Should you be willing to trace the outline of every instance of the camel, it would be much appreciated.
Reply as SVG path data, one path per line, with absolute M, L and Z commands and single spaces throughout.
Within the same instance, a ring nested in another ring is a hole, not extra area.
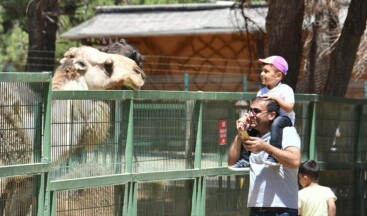
M 52 79 L 52 90 L 117 90 L 124 89 L 139 90 L 145 83 L 145 74 L 135 61 L 122 55 L 103 52 L 93 47 L 83 46 L 70 48 L 64 55 Z M 81 149 L 91 149 L 107 139 L 110 126 L 110 107 L 106 102 L 93 100 L 53 100 L 51 110 L 52 133 L 51 138 L 52 146 L 50 162 L 54 166 L 63 162 L 73 154 Z M 34 143 L 33 138 L 35 130 L 25 130 L 25 128 L 33 128 L 35 123 L 34 110 L 24 104 L 30 103 L 40 96 L 27 85 L 18 85 L 14 83 L 0 83 L 0 122 L 1 128 L 10 130 L 0 130 L 0 146 L 6 153 L 0 160 L 0 165 L 10 165 L 22 163 L 32 163 L 34 159 L 33 150 Z M 32 177 L 17 177 L 1 180 L 0 215 L 33 215 L 35 210 L 32 206 L 35 198 L 20 201 L 19 197 L 26 194 L 31 196 L 33 189 L 31 181 Z M 79 123 L 71 128 L 70 124 L 64 124 L 68 122 Z

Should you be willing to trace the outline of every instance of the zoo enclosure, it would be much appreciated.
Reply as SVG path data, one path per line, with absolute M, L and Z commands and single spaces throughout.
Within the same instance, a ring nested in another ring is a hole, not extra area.
M 3 164 L 5 156 L 27 152 L 32 154 L 32 161 L 20 157 L 0 167 L 1 191 L 0 207 L 4 210 L 10 199 L 15 199 L 20 203 L 32 203 L 32 209 L 22 209 L 35 215 L 245 215 L 247 211 L 246 206 L 248 182 L 248 173 L 228 171 L 227 166 L 227 153 L 229 145 L 236 133 L 234 123 L 241 111 L 247 107 L 236 107 L 235 102 L 239 100 L 248 101 L 254 97 L 254 93 L 138 91 L 50 91 L 51 74 L 47 73 L 1 73 L 1 95 L 11 95 L 9 84 L 17 86 L 15 90 L 25 94 L 25 84 L 30 83 L 35 94 L 30 98 L 21 99 L 22 103 L 11 103 L 4 100 L 1 109 L 22 110 L 21 106 L 29 108 L 35 120 L 32 127 L 14 128 L 0 128 L 2 135 L 11 130 L 32 131 L 32 147 L 25 152 L 22 146 L 27 143 L 20 143 L 16 149 L 5 149 L 2 141 L 0 151 Z M 315 95 L 296 95 L 296 127 L 302 141 L 302 160 L 314 159 L 320 163 L 323 169 L 319 183 L 330 186 L 337 196 L 338 215 L 365 215 L 366 198 L 367 124 L 367 101 L 363 100 Z M 70 132 L 108 124 L 110 129 L 105 140 L 97 143 L 98 139 L 82 143 L 87 148 L 81 148 L 79 143 L 72 139 L 72 134 L 66 133 L 51 137 L 54 131 L 64 127 Z M 98 121 L 76 120 L 72 116 L 80 109 L 92 113 L 102 105 L 98 102 L 109 105 L 110 114 L 108 121 Z M 13 186 L 13 190 L 33 185 L 32 193 L 13 196 L 4 196 L 10 189 L 3 183 L 26 175 L 30 180 Z M 61 121 L 55 122 L 52 118 L 55 101 L 62 101 L 70 105 L 69 116 Z M 68 150 L 74 153 L 60 160 L 53 156 Z M 19 116 L 26 116 L 26 112 L 19 112 Z M 227 127 L 221 128 L 225 122 Z M 83 105 L 77 107 L 77 102 Z M 17 215 L 24 215 L 23 211 Z

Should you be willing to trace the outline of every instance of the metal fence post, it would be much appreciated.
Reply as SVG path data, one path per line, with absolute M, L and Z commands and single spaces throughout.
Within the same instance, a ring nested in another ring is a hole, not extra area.
M 313 107 L 312 109 L 311 124 L 311 128 L 309 136 L 309 142 L 310 140 L 309 149 L 309 159 L 312 160 L 317 160 L 315 159 L 316 149 L 316 131 L 317 123 L 316 125 L 317 107 L 317 102 L 313 102 L 311 103 Z
M 202 177 L 199 177 L 195 178 L 194 183 L 193 193 L 192 202 L 192 211 L 191 215 L 205 215 L 205 202 L 206 196 L 205 198 L 206 188 L 206 179 L 203 175 Z
M 44 133 L 43 142 L 42 157 L 41 159 L 43 163 L 51 163 L 51 104 L 51 100 L 52 86 L 51 82 L 44 84 L 44 97 L 43 101 L 44 105 Z M 38 196 L 38 208 L 37 215 L 50 215 L 50 211 L 52 203 L 51 199 L 50 182 L 48 170 L 46 173 L 41 173 L 41 178 L 39 182 L 40 184 L 40 188 Z
M 199 100 L 198 99 L 195 103 L 195 106 L 194 111 L 197 118 L 197 122 L 195 122 L 197 125 L 197 130 L 195 146 L 195 154 L 194 169 L 201 169 L 201 165 L 202 145 L 202 122 L 203 102 Z M 205 182 L 205 178 L 203 177 L 197 177 L 194 181 L 194 185 L 192 193 L 192 214 L 190 215 L 203 215 L 202 213 L 205 208 L 205 201 L 203 205 L 202 199 L 203 200 L 205 200 L 205 194 L 203 194 L 203 190 L 204 186 L 203 182 Z
M 125 186 L 124 204 L 123 211 L 123 215 L 130 216 L 136 216 L 137 214 L 137 183 L 135 182 L 128 182 Z
M 190 74 L 186 73 L 184 75 L 184 89 L 185 91 L 189 91 L 189 75 Z
M 356 206 L 355 210 L 357 211 L 357 215 L 365 215 L 364 212 L 364 203 L 363 205 L 365 187 L 364 180 L 364 169 L 360 164 L 364 163 L 363 159 L 363 132 L 365 129 L 363 126 L 363 105 L 359 105 L 355 107 L 356 113 L 356 120 L 357 118 L 356 125 L 357 130 L 356 139 L 356 143 L 354 153 L 355 151 L 355 163 L 358 165 L 355 172 L 355 180 L 357 183 L 358 187 L 354 187 L 355 192 Z
M 124 102 L 126 105 L 123 106 L 128 108 L 127 112 L 128 122 L 127 132 L 126 143 L 125 155 L 126 167 L 126 172 L 128 173 L 132 173 L 133 153 L 133 102 L 134 104 L 133 100 L 130 99 Z
M 247 92 L 248 90 L 248 86 L 247 75 L 244 75 L 243 78 L 243 92 Z
M 196 101 L 195 108 L 195 113 L 198 114 L 197 126 L 197 130 L 195 146 L 195 155 L 194 168 L 197 169 L 201 169 L 201 165 L 202 149 L 202 126 L 203 122 L 202 121 L 203 103 L 202 101 Z
M 122 142 L 121 138 L 122 140 L 121 128 L 124 126 L 121 124 L 126 124 L 126 123 L 122 121 L 122 117 L 124 109 L 124 108 L 128 110 L 130 110 L 129 109 L 123 106 L 123 102 L 121 100 L 117 100 L 115 103 L 115 107 L 114 114 L 115 112 L 114 120 L 115 124 L 114 125 L 114 137 L 115 143 L 117 143 L 114 148 L 114 152 L 112 156 L 113 158 L 112 160 L 117 164 L 115 168 L 115 172 L 120 174 L 121 172 L 122 174 L 121 165 L 121 159 L 123 151 L 122 148 L 123 148 L 121 144 Z

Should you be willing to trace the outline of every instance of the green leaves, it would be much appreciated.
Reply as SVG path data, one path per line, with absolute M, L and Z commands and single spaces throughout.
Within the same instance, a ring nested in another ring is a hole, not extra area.
M 23 71 L 25 66 L 28 46 L 28 34 L 21 29 L 18 24 L 15 24 L 15 25 L 8 33 L 4 34 L 0 34 L 0 65 L 2 65 L 9 62 L 12 63 L 17 71 Z M 2 66 L 0 66 L 0 70 L 2 70 Z

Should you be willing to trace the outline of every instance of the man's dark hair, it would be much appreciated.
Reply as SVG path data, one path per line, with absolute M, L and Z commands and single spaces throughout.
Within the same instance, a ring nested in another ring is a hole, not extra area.
M 300 167 L 299 168 L 299 174 L 301 174 L 309 176 L 312 180 L 317 181 L 318 179 L 320 170 L 318 164 L 313 160 L 308 160 L 306 161 L 301 163 Z
M 276 100 L 263 98 L 263 97 L 258 96 L 256 97 L 252 100 L 252 102 L 257 101 L 266 101 L 268 102 L 267 109 L 268 112 L 274 112 L 276 113 L 276 117 L 279 116 L 280 112 L 280 106 L 278 102 Z

